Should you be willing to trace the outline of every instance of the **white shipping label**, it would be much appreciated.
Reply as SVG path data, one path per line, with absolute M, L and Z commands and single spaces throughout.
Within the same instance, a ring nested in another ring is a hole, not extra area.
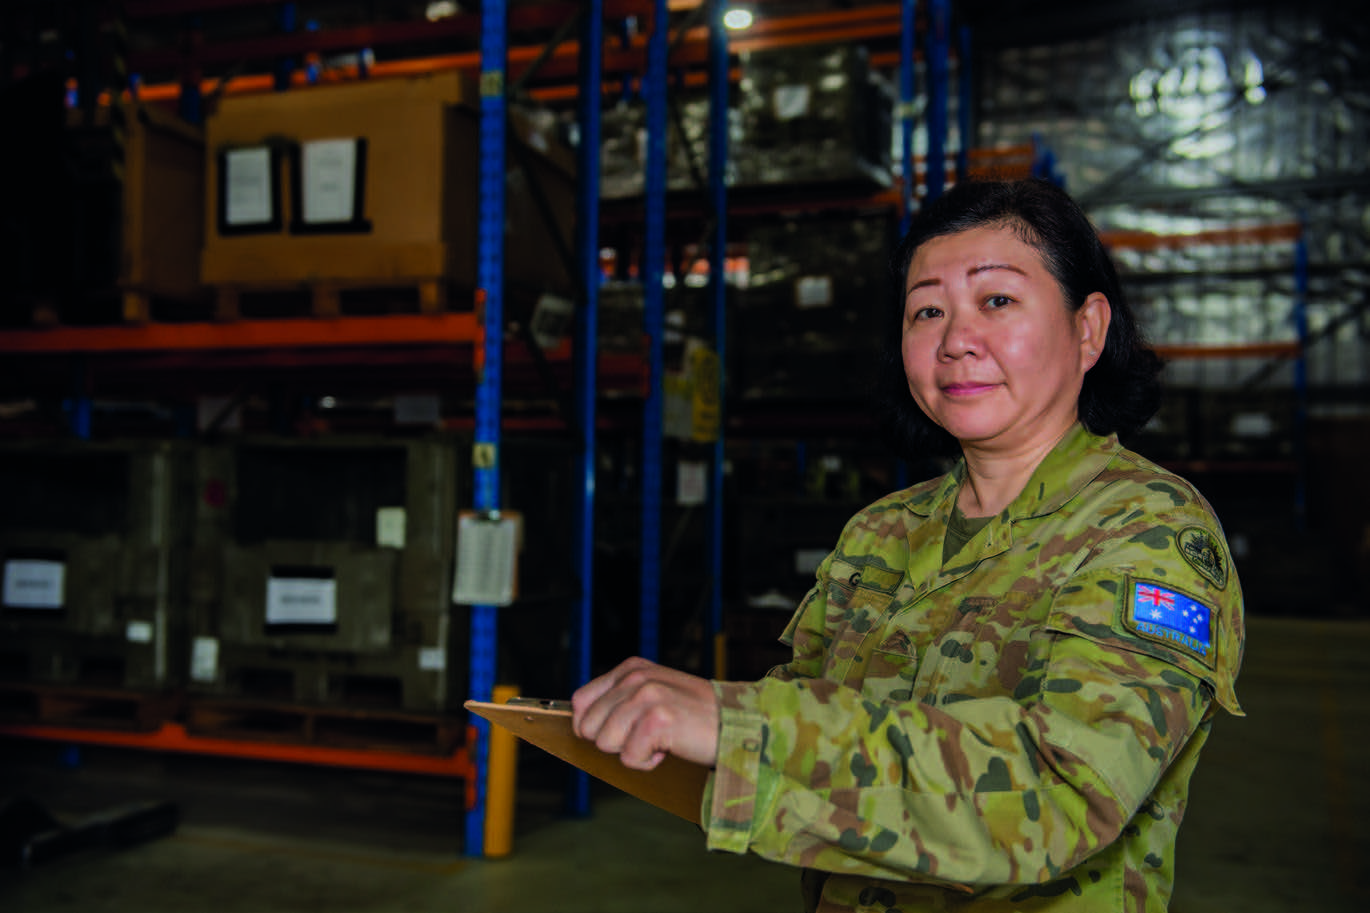
M 780 120 L 790 120 L 807 116 L 810 112 L 811 88 L 806 84 L 791 84 L 777 87 L 773 92 L 772 97 L 773 111 L 776 118 Z
M 269 147 L 256 147 L 229 151 L 224 157 L 226 192 L 224 222 L 231 226 L 254 225 L 272 222 L 274 212 L 274 202 L 272 196 L 272 156 Z
M 798 279 L 796 285 L 796 303 L 798 308 L 828 307 L 834 303 L 833 285 L 831 276 L 806 276 Z
M 418 654 L 418 666 L 421 671 L 443 671 L 446 667 L 446 650 L 442 647 L 421 647 Z
M 311 224 L 349 222 L 353 219 L 357 173 L 357 140 L 349 138 L 312 141 L 301 143 L 302 179 L 302 215 L 305 222 Z
M 708 489 L 707 481 L 708 465 L 701 461 L 680 461 L 677 468 L 677 490 L 676 494 L 677 504 L 683 506 L 696 506 L 706 504 Z
M 266 624 L 334 624 L 337 620 L 336 593 L 336 581 L 331 579 L 301 578 L 282 578 L 270 577 L 267 583 Z
M 392 506 L 378 508 L 376 515 L 376 538 L 378 546 L 400 549 L 405 548 L 406 534 L 406 508 Z
M 5 607 L 25 609 L 44 609 L 59 610 L 64 607 L 65 562 L 40 559 L 9 559 L 4 563 L 3 595 L 0 599 Z
M 132 643 L 148 644 L 153 642 L 156 628 L 152 622 L 137 620 L 132 620 L 126 623 L 126 639 Z
M 213 682 L 217 679 L 219 644 L 218 639 L 207 637 L 196 637 L 193 641 L 191 654 L 190 673 L 192 680 L 202 682 Z

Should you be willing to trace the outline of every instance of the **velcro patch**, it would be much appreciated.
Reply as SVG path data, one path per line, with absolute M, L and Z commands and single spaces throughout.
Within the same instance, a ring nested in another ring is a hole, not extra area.
M 1129 579 L 1124 623 L 1128 629 L 1141 636 L 1161 643 L 1197 658 L 1210 668 L 1215 667 L 1213 640 L 1214 619 L 1212 610 L 1186 594 L 1151 581 Z

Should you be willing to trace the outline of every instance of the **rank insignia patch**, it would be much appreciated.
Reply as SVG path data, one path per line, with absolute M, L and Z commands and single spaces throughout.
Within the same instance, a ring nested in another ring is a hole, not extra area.
M 1213 615 L 1210 608 L 1185 594 L 1149 581 L 1130 580 L 1125 623 L 1128 628 L 1141 635 L 1197 657 L 1209 666 L 1213 666 Z
M 1224 589 L 1228 579 L 1227 559 L 1224 552 L 1214 537 L 1206 529 L 1196 526 L 1189 526 L 1180 531 L 1176 538 L 1176 545 L 1181 554 L 1192 567 L 1219 589 Z

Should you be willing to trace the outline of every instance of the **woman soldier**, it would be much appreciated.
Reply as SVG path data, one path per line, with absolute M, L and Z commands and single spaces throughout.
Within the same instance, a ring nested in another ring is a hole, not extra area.
M 1042 181 L 961 183 L 918 214 L 895 257 L 903 294 L 890 314 L 882 391 L 888 428 L 906 459 L 946 450 L 960 456 L 947 474 L 883 498 L 852 517 L 783 635 L 794 656 L 758 682 L 711 682 L 634 657 L 581 688 L 573 698 L 576 731 L 633 768 L 650 768 L 668 752 L 713 768 L 700 813 L 710 849 L 744 852 L 803 867 L 805 909 L 823 911 L 1162 911 L 1172 895 L 1176 841 L 1192 773 L 1219 708 L 1241 715 L 1234 688 L 1243 646 L 1242 596 L 1220 524 L 1205 499 L 1187 482 L 1120 445 L 1158 406 L 1160 360 L 1145 346 L 1106 250 L 1085 215 L 1063 191 Z

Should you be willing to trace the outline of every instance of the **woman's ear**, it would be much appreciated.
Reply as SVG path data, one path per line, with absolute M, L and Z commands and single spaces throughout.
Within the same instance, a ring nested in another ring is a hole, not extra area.
M 1089 294 L 1082 306 L 1074 313 L 1080 333 L 1082 360 L 1086 370 L 1092 368 L 1100 358 L 1106 342 L 1108 329 L 1111 321 L 1111 307 L 1106 296 L 1101 291 Z

